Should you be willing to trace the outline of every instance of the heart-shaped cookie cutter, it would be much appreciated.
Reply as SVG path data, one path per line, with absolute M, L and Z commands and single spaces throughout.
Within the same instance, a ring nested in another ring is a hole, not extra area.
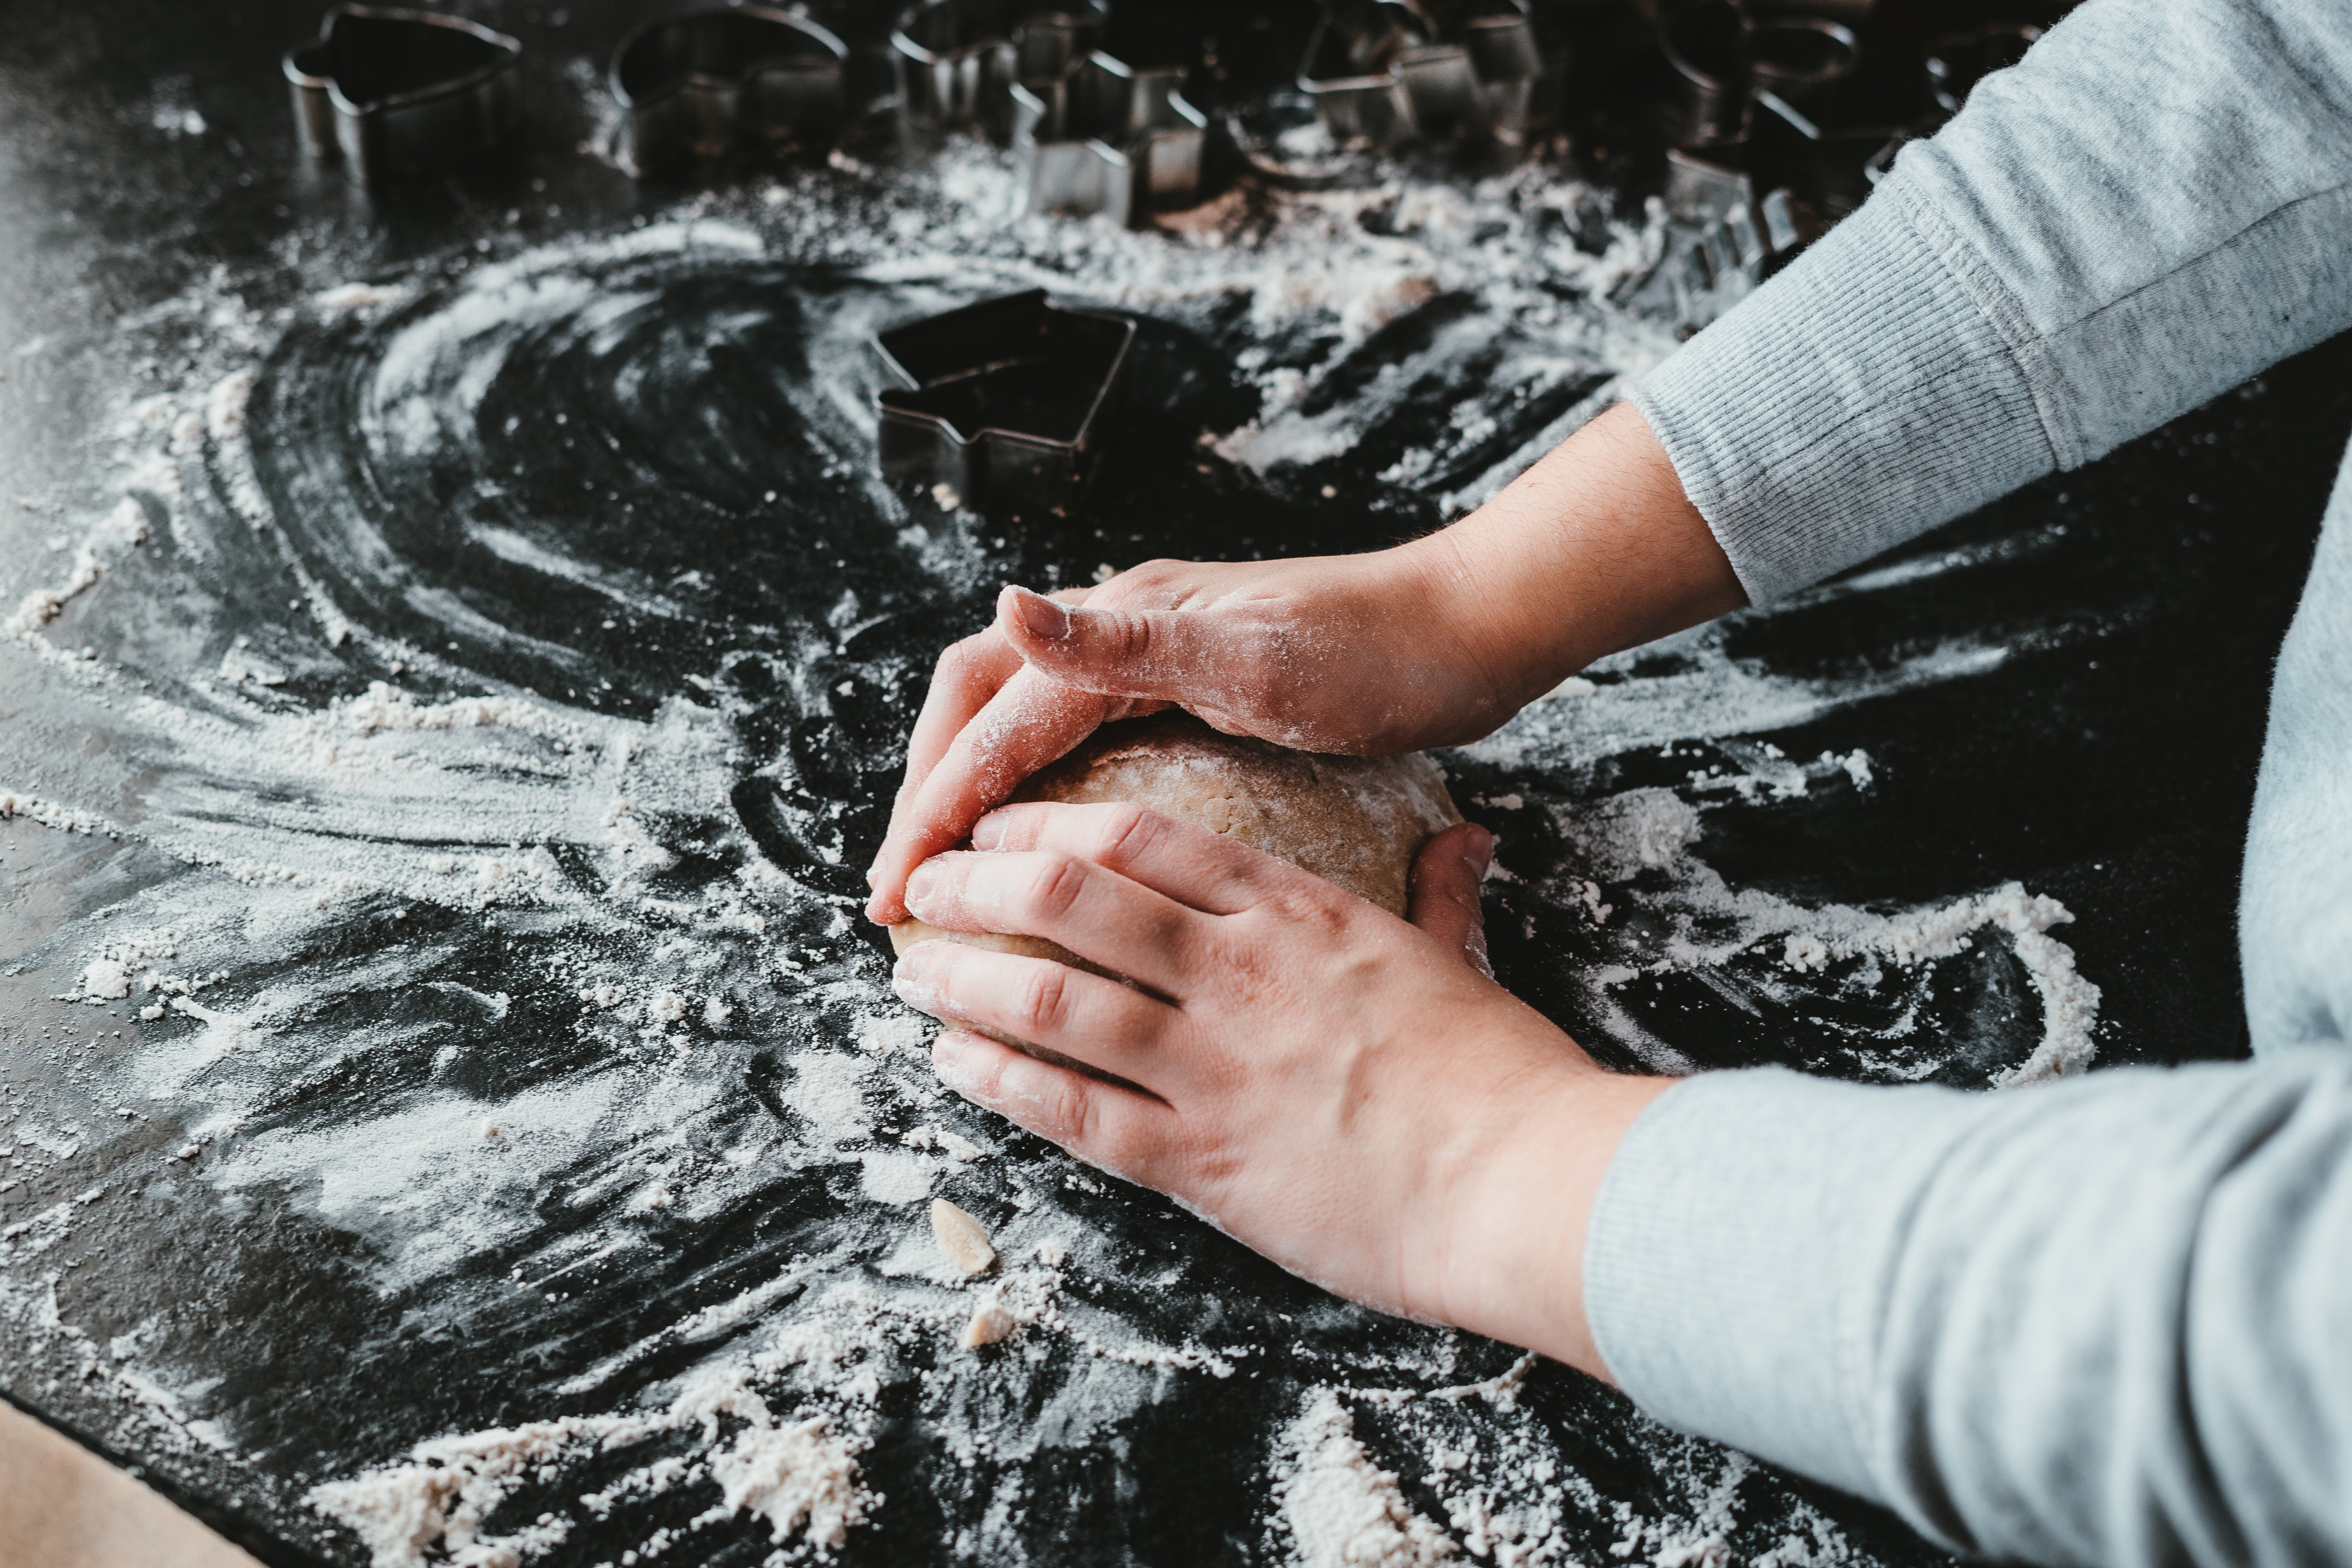
M 900 385 L 879 392 L 879 459 L 885 478 L 899 487 L 929 493 L 942 509 L 963 507 L 995 514 L 1067 513 L 1082 500 L 1109 445 L 1137 325 L 1130 317 L 1054 305 L 1042 289 L 994 299 L 885 330 L 875 340 L 886 371 Z
M 847 51 L 841 40 L 824 28 L 792 13 L 758 5 L 719 5 L 689 11 L 647 24 L 630 35 L 614 53 L 609 74 L 610 89 L 625 113 L 622 156 L 633 174 L 648 174 L 682 160 L 829 140 L 846 118 L 845 77 Z
M 520 41 L 463 18 L 421 10 L 342 4 L 327 11 L 317 39 L 288 50 L 282 61 L 300 138 L 314 159 L 341 159 L 366 183 L 437 171 L 509 148 L 520 139 Z
M 902 120 L 910 129 L 931 132 L 978 128 L 1001 135 L 1010 131 L 1013 115 L 1011 89 L 1021 83 L 1046 89 L 1101 46 L 1108 17 L 1108 0 L 927 0 L 904 13 L 889 38 Z
M 1075 62 L 1059 78 L 1037 86 L 1018 82 L 1013 87 L 1013 142 L 1025 164 L 1027 207 L 1032 213 L 1064 212 L 1106 216 L 1121 224 L 1139 225 L 1154 208 L 1190 205 L 1198 195 L 1206 137 L 1206 117 L 1181 96 L 1182 68 L 1134 68 L 1099 50 Z

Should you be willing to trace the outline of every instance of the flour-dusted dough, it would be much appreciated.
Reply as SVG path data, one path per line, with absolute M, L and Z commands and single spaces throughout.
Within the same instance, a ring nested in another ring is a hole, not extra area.
M 1028 780 L 1013 799 L 1081 804 L 1128 802 L 1202 826 L 1291 862 L 1399 916 L 1405 914 L 1412 859 L 1430 836 L 1462 820 L 1435 764 L 1423 755 L 1365 758 L 1311 754 L 1219 732 L 1187 714 L 1172 712 L 1105 726 L 1071 753 Z M 897 952 L 935 939 L 1057 961 L 1104 973 L 1055 943 L 1027 936 L 952 932 L 911 919 L 890 928 Z

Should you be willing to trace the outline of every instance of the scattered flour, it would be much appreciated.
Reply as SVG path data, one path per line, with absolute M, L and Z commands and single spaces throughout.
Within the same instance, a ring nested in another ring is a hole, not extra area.
M 81 973 L 84 994 L 163 994 L 121 1068 L 121 1089 L 207 1119 L 173 1159 L 223 1190 L 306 1191 L 322 1220 L 375 1241 L 380 1289 L 414 1291 L 461 1259 L 506 1242 L 522 1195 L 572 1182 L 621 1223 L 530 1255 L 515 1286 L 557 1293 L 667 1206 L 690 1215 L 756 1193 L 763 1171 L 837 1170 L 878 1205 L 918 1203 L 950 1170 L 961 1190 L 1010 1164 L 927 1118 L 944 1114 L 918 1058 L 929 1026 L 890 1007 L 820 900 L 754 855 L 719 889 L 680 896 L 656 879 L 686 854 L 740 851 L 674 825 L 719 817 L 739 771 L 723 716 L 689 702 L 637 721 L 496 689 L 433 654 L 349 624 L 295 560 L 301 600 L 329 647 L 357 644 L 438 698 L 388 682 L 309 710 L 270 689 L 278 667 L 240 649 L 214 687 L 166 698 L 98 660 L 81 719 L 114 757 L 171 759 L 160 784 L 130 769 L 80 786 L 163 850 L 224 874 L 184 879 L 193 980 L 111 947 Z M 560 1560 L 571 1515 L 505 1524 L 495 1511 L 543 1467 L 668 1436 L 690 1441 L 579 1502 L 599 1519 L 631 1500 L 698 1487 L 717 1517 L 755 1516 L 776 1542 L 828 1549 L 882 1506 L 857 1468 L 905 1343 L 1003 1345 L 913 1384 L 926 1421 L 962 1467 L 1003 1466 L 995 1502 L 962 1549 L 982 1562 L 1018 1559 L 1023 1454 L 1105 1442 L 1180 1374 L 1228 1378 L 1258 1344 L 1150 1343 L 1120 1310 L 1057 1294 L 1069 1247 L 1107 1279 L 1118 1274 L 1050 1180 L 1004 1194 L 1003 1258 L 1035 1258 L 991 1280 L 881 1278 L 849 1241 L 791 1261 L 762 1283 L 682 1315 L 564 1386 L 576 1395 L 657 1351 L 709 1343 L 713 1359 L 645 1407 L 433 1439 L 386 1468 L 314 1489 L 311 1503 L 362 1534 L 378 1568 Z M 1246 362 L 1262 398 L 1255 419 L 1213 444 L 1231 461 L 1274 469 L 1351 445 L 1388 394 L 1310 415 L 1331 364 L 1396 319 L 1473 283 L 1497 304 L 1513 356 L 1495 377 L 1545 390 L 1605 372 L 1603 387 L 1454 485 L 1465 504 L 1496 486 L 1672 346 L 1664 329 L 1559 296 L 1562 282 L 1601 295 L 1655 261 L 1657 218 L 1612 223 L 1599 255 L 1557 238 L 1572 185 L 1535 169 L 1456 189 L 1401 179 L 1370 192 L 1280 194 L 1269 213 L 1217 203 L 1140 234 L 1017 216 L 1009 161 L 983 146 L 958 145 L 935 174 L 940 211 L 866 266 L 868 278 L 1025 283 L 1144 310 L 1242 307 L 1269 341 L 1307 325 L 1331 346 L 1314 363 Z M 308 1009 L 417 985 L 447 953 L 438 936 L 391 935 L 380 954 L 322 965 L 314 938 L 360 915 L 395 922 L 509 919 L 574 954 L 548 982 L 619 1066 L 487 1104 L 432 1083 L 353 1128 L 237 1134 L 241 1116 L 285 1082 L 333 1074 L 402 1038 L 309 1023 Z M 1679 926 L 1656 961 L 1705 965 L 1771 939 L 1811 973 L 1842 956 L 1925 965 L 1992 927 L 2009 933 L 2044 997 L 2045 1039 L 2017 1077 L 2086 1062 L 2099 994 L 2046 931 L 2066 913 L 2014 888 L 1905 918 L 1799 909 L 1726 889 L 1693 856 L 1700 811 L 1873 781 L 1860 752 L 1804 764 L 1763 755 L 1622 812 L 1570 897 L 1600 926 L 1613 914 L 1595 879 L 1663 872 L 1692 910 L 1731 917 L 1746 945 Z M 1400 1568 L 1469 1556 L 1512 1565 L 1564 1563 L 1563 1511 L 1606 1517 L 1609 1505 L 1553 1460 L 1549 1440 L 1455 1430 L 1429 1451 L 1445 1527 L 1422 1516 L 1358 1434 L 1342 1394 L 1319 1388 L 1277 1440 L 1276 1511 L 1300 1563 Z M 1480 755 L 1549 777 L 1641 745 L 1803 723 L 1869 696 L 1992 668 L 2005 650 L 1958 644 L 1850 683 L 1792 680 L 1742 665 L 1699 638 L 1687 674 L 1632 679 L 1622 662 L 1567 680 Z M 247 410 L 269 334 L 257 313 L 215 297 L 205 377 L 139 411 L 145 493 L 179 497 L 184 465 L 257 534 L 276 528 L 247 439 Z M 701 216 L 488 266 L 439 329 L 403 341 L 416 358 L 537 294 L 587 287 L 566 270 L 620 255 L 760 253 L 760 233 Z M 791 1047 L 774 1093 L 790 1131 L 694 1156 L 684 1131 L 740 1127 L 741 1063 L 709 1048 L 736 1014 L 700 968 L 757 962 L 741 1036 L 772 1038 L 845 1001 L 856 1050 Z M 24 632 L 38 629 L 140 542 L 147 513 L 127 500 L 89 537 Z M 1703 1516 L 1633 1527 L 1645 1553 L 1713 1568 L 1728 1528 Z M 1512 1417 L 1528 1365 L 1418 1397 L 1418 1407 Z M 1390 482 L 1420 485 L 1494 435 L 1475 416 L 1397 461 Z M 406 302 L 407 285 L 347 284 L 311 294 L 316 312 L 360 315 Z M 0 814 L 86 833 L 117 830 L 76 806 L 0 792 Z M 284 966 L 215 1009 L 194 1001 L 214 963 Z M 54 1244 L 77 1210 L 68 1203 L 9 1227 L 12 1258 Z M 172 508 L 173 537 L 196 561 L 218 551 L 200 499 Z M 1789 1538 L 1781 1568 L 1838 1560 L 1820 1531 Z M 1006 1425 L 988 1397 L 1042 1398 L 1037 1433 Z M 1087 1369 L 1065 1384 L 1025 1381 L 1052 1345 Z M 781 1420 L 760 1392 L 791 1376 L 806 1395 Z M 1441 338 L 1435 362 L 1475 347 L 1476 327 Z M 857 667 L 856 688 L 888 689 L 892 671 Z M 124 1384 L 146 1421 L 175 1418 Z
M 89 965 L 82 974 L 82 994 L 93 1000 L 126 999 L 131 994 L 131 974 L 125 965 L 118 960 L 102 959 Z
M 149 537 L 146 512 L 136 500 L 125 496 L 105 518 L 92 525 L 77 548 L 66 577 L 55 585 L 28 592 L 5 621 L 0 621 L 0 632 L 27 639 L 59 615 L 68 602 L 96 585 L 110 569 Z
M 349 1527 L 370 1549 L 373 1568 L 422 1568 L 436 1559 L 468 1568 L 508 1568 L 562 1542 L 570 1521 L 556 1518 L 505 1537 L 486 1534 L 486 1521 L 495 1508 L 537 1470 L 593 1446 L 612 1449 L 698 1427 L 714 1443 L 725 1420 L 741 1423 L 730 1446 L 710 1452 L 706 1468 L 721 1490 L 713 1519 L 746 1512 L 764 1520 L 777 1542 L 793 1536 L 829 1551 L 882 1500 L 863 1486 L 855 1457 L 866 1440 L 835 1435 L 823 1414 L 780 1425 L 752 1385 L 750 1369 L 713 1369 L 688 1377 L 667 1407 L 648 1413 L 572 1417 L 432 1440 L 416 1445 L 406 1462 L 310 1489 L 310 1506 Z M 683 1468 L 665 1476 L 667 1485 L 684 1480 Z M 583 1500 L 594 1511 L 599 1498 Z
M 1381 1468 L 1355 1436 L 1352 1416 L 1336 1391 L 1319 1387 L 1310 1394 L 1305 1409 L 1280 1436 L 1274 1464 L 1273 1497 L 1298 1568 L 1424 1568 L 1454 1559 L 1454 1544 L 1441 1528 L 1414 1512 L 1402 1493 L 1396 1474 Z

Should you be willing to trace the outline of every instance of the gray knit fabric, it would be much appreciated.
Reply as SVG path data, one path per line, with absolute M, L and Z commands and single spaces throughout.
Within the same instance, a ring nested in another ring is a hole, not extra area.
M 2052 31 L 2021 66 L 1987 79 L 1941 134 L 1908 148 L 1864 209 L 1649 377 L 1633 395 L 1757 603 L 1769 602 L 2059 468 L 2074 468 L 2352 323 L 2352 33 L 2346 5 L 2323 0 L 2094 0 Z
M 1706 1074 L 1662 1095 L 1620 1148 L 1595 1208 L 1585 1260 L 1588 1308 L 1604 1359 L 1652 1414 L 1886 1502 L 1954 1548 L 2053 1563 L 2352 1563 L 2352 459 L 2347 459 L 2279 669 L 2246 859 L 2239 927 L 2255 1062 L 2168 1071 L 2130 1070 L 1987 1095 L 1848 1086 L 1774 1070 Z M 2352 322 L 2352 0 L 2090 0 L 1931 142 L 1910 149 L 1864 210 L 1652 375 L 1635 398 L 1758 602 L 1786 594 L 2048 471 L 2085 461 Z

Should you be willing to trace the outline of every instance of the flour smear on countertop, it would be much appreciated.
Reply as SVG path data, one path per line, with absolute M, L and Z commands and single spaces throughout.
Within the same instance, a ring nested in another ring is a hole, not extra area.
M 1152 1485 L 1117 1457 L 1155 1412 L 1245 1390 L 1265 1552 L 1307 1564 L 1569 1563 L 1597 1528 L 1622 1560 L 1715 1568 L 1740 1551 L 1772 1568 L 1848 1559 L 1836 1527 L 1735 1458 L 1624 1417 L 1652 1486 L 1647 1512 L 1603 1497 L 1522 1397 L 1513 1354 L 1265 1282 L 1213 1237 L 941 1092 L 836 873 L 855 871 L 854 811 L 886 798 L 944 605 L 983 598 L 1016 557 L 982 519 L 887 496 L 865 470 L 873 422 L 864 339 L 894 317 L 1030 285 L 1221 332 L 1255 399 L 1248 417 L 1201 434 L 1202 461 L 1276 486 L 1402 425 L 1414 382 L 1450 376 L 1477 393 L 1391 455 L 1380 479 L 1474 506 L 1672 348 L 1669 328 L 1610 302 L 1659 258 L 1661 220 L 1564 223 L 1600 198 L 1548 171 L 1213 202 L 1143 233 L 1022 216 L 1008 160 L 961 143 L 911 182 L 845 160 L 735 197 L 698 196 L 644 226 L 353 279 L 288 253 L 268 279 L 218 272 L 66 356 L 106 395 L 109 423 L 75 482 L 26 502 L 43 545 L 0 565 L 0 834 L 117 841 L 121 886 L 10 961 L 49 987 L 29 1057 L 88 1108 L 74 1117 L 7 1100 L 8 1177 L 91 1185 L 0 1229 L 0 1320 L 51 1375 L 102 1391 L 125 1449 L 164 1451 L 289 1515 L 335 1521 L 383 1568 L 573 1561 L 584 1531 L 630 1535 L 629 1562 L 674 1560 L 716 1531 L 753 1531 L 785 1561 L 839 1551 L 911 1500 L 876 1480 L 877 1456 L 911 1425 L 937 1454 L 954 1560 L 1027 1562 L 1050 1504 L 1032 1478 L 1089 1455 L 1118 1488 Z M 1707 628 L 1599 665 L 1447 763 L 1476 777 L 1514 877 L 1517 824 L 1540 819 L 1566 851 L 1524 893 L 1597 943 L 1583 994 L 1618 1046 L 1664 1068 L 1687 1058 L 1624 1003 L 1631 986 L 1681 975 L 1785 1005 L 1843 998 L 1849 1065 L 1868 1077 L 1917 1079 L 1948 1066 L 1917 1020 L 1938 965 L 2009 952 L 2043 1008 L 1983 1083 L 2078 1071 L 2091 1059 L 2099 993 L 2053 931 L 2067 911 L 2003 878 L 1905 909 L 1819 904 L 1731 884 L 1703 858 L 1707 821 L 1867 794 L 1880 776 L 1860 748 L 1798 759 L 1759 739 L 1999 668 L 2007 644 L 1938 645 L 1856 675 L 1777 675 Z M 423 1405 L 425 1425 L 322 1474 L 256 1432 L 241 1369 L 160 1320 L 100 1341 L 60 1310 L 61 1251 L 80 1228 L 163 1190 L 338 1242 L 343 1281 L 406 1346 L 495 1342 L 535 1370 Z M 736 342 L 785 345 L 806 373 L 761 391 L 790 411 L 800 482 L 887 525 L 855 540 L 816 531 L 755 474 L 729 476 L 815 569 L 845 574 L 819 608 L 730 609 L 722 565 L 568 545 L 564 526 L 629 506 L 616 466 L 697 376 L 758 374 Z M 937 1195 L 981 1215 L 1002 1261 L 971 1279 L 942 1259 L 923 1216 Z M 452 471 L 465 479 L 422 544 L 371 498 Z M 1381 375 L 1350 381 L 1350 356 L 1391 324 L 1455 299 Z M 525 474 L 499 444 L 530 420 L 568 455 L 559 474 Z M 1635 756 L 1691 761 L 1676 782 L 1600 788 L 1597 771 Z M 597 1289 L 675 1249 L 693 1259 L 623 1306 Z M 745 824 L 751 784 L 800 858 L 781 866 Z M 303 424 L 311 393 L 350 399 L 331 441 Z M 446 552 L 483 563 L 498 591 L 434 575 Z M 983 1303 L 1003 1334 L 977 1350 L 956 1342 Z M 713 1258 L 689 1239 L 723 1223 L 748 1239 Z M 684 347 L 663 334 L 689 308 L 709 337 Z

